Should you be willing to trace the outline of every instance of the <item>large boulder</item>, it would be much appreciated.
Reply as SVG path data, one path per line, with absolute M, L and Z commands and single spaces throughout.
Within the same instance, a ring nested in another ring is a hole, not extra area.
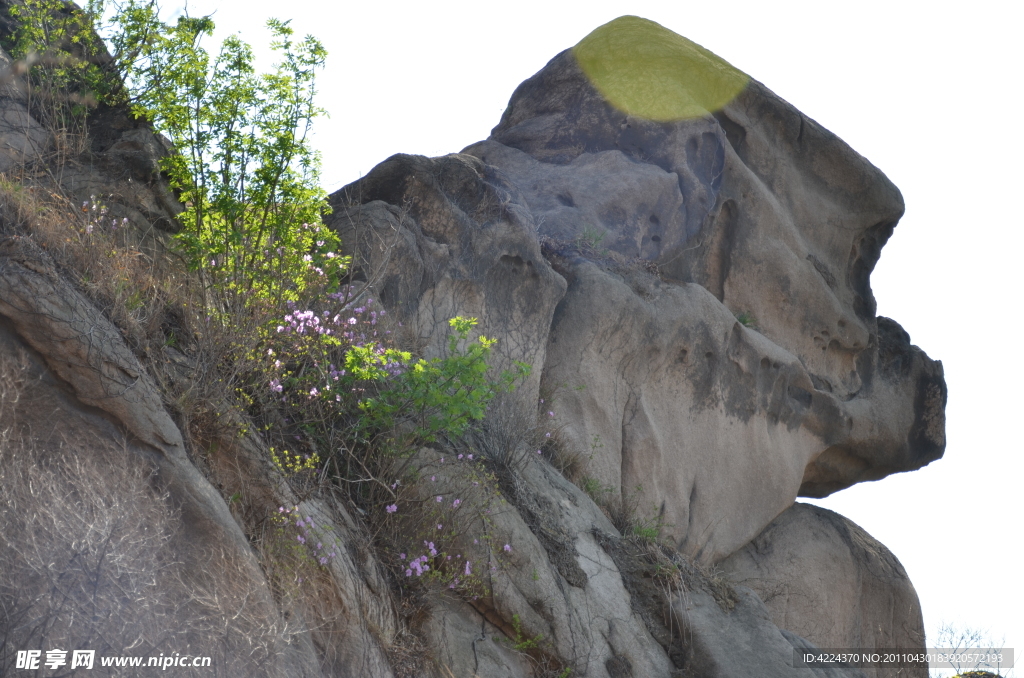
M 777 626 L 802 636 L 820 648 L 850 649 L 865 648 L 918 649 L 924 645 L 925 633 L 921 609 L 916 592 L 900 562 L 887 548 L 843 516 L 817 506 L 797 503 L 779 516 L 746 546 L 721 563 L 722 570 L 735 581 L 756 591 Z M 894 676 L 928 676 L 924 667 L 895 667 L 890 670 L 872 669 L 865 672 L 880 678 Z
M 655 100 L 668 90 L 664 73 L 649 76 L 646 65 L 665 55 L 699 68 L 707 53 L 651 22 L 626 16 L 594 31 L 602 40 L 565 51 L 517 89 L 492 137 L 464 150 L 499 169 L 524 197 L 550 260 L 569 285 L 550 328 L 542 385 L 558 395 L 563 438 L 583 451 L 596 447 L 590 473 L 623 497 L 641 487 L 642 505 L 653 508 L 683 551 L 714 562 L 743 546 L 799 495 L 824 496 L 854 483 L 920 467 L 942 455 L 945 389 L 941 366 L 915 347 L 895 322 L 877 318 L 868 277 L 903 210 L 902 197 L 885 175 L 832 134 L 752 79 L 718 110 L 670 119 L 651 119 L 608 103 L 606 74 L 593 66 L 595 50 L 649 50 L 648 56 L 624 60 L 636 90 Z

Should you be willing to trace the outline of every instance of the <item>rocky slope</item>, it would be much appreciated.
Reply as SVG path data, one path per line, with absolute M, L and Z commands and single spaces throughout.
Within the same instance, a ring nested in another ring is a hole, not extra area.
M 413 608 L 377 558 L 359 508 L 326 495 L 296 495 L 257 436 L 212 435 L 200 449 L 185 449 L 180 401 L 203 364 L 186 350 L 141 343 L 110 321 L 25 225 L 6 215 L 0 249 L 0 359 L 3 363 L 1 520 L 11 582 L 0 586 L 0 666 L 9 666 L 15 651 L 50 641 L 126 654 L 184 651 L 211 656 L 220 675 L 441 676 L 805 676 L 876 675 L 872 669 L 793 669 L 793 648 L 924 647 L 923 622 L 914 588 L 894 555 L 842 516 L 795 502 L 928 464 L 943 455 L 945 389 L 941 364 L 928 358 L 893 320 L 876 317 L 869 275 L 904 209 L 900 194 L 878 169 L 822 127 L 720 59 L 649 21 L 626 16 L 600 28 L 518 87 L 492 136 L 444 158 L 396 155 L 333 196 L 329 225 L 340 232 L 364 282 L 428 356 L 444 351 L 449 317 L 476 316 L 496 344 L 497 370 L 519 361 L 535 366 L 527 382 L 491 413 L 473 445 L 506 460 L 502 486 L 510 507 L 487 519 L 516 548 L 482 599 L 422 589 Z M 58 181 L 76 204 L 96 191 L 119 196 L 112 209 L 142 234 L 139 246 L 164 253 L 176 206 L 156 167 L 164 148 L 146 127 L 108 110 L 94 125 L 93 145 Z M 340 554 L 289 596 L 270 586 L 272 559 L 261 549 L 270 511 L 294 505 L 328 529 Z M 1 104 L 5 169 L 46 155 L 49 134 L 29 117 L 17 87 L 8 86 Z M 554 434 L 539 455 L 513 432 L 534 428 L 539 413 Z M 452 487 L 465 479 L 450 464 L 436 474 Z M 20 507 L 44 501 L 53 510 L 30 519 Z M 424 467 L 447 453 L 440 447 L 421 451 Z M 108 543 L 119 566 L 103 569 Z M 49 499 L 37 494 L 40 483 L 57 488 Z

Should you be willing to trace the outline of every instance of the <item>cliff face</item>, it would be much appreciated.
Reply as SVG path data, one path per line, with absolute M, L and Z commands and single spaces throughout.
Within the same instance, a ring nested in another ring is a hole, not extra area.
M 928 464 L 943 455 L 945 389 L 941 364 L 928 358 L 893 320 L 876 317 L 869 275 L 903 211 L 902 196 L 882 173 L 829 132 L 720 59 L 653 23 L 627 16 L 603 27 L 518 87 L 491 137 L 443 158 L 396 155 L 333 196 L 329 220 L 355 259 L 356 273 L 427 355 L 443 353 L 451 316 L 475 316 L 496 343 L 496 370 L 520 361 L 535 367 L 523 385 L 489 414 L 474 449 L 509 448 L 502 485 L 510 505 L 486 523 L 516 547 L 483 599 L 424 589 L 413 614 L 381 568 L 359 509 L 329 496 L 298 494 L 272 463 L 259 436 L 214 435 L 203 450 L 186 451 L 176 411 L 202 361 L 168 344 L 144 349 L 111 323 L 36 243 L 8 222 L 0 246 L 0 355 L 3 361 L 3 531 L 16 577 L 1 593 L 8 613 L 0 619 L 0 667 L 28 642 L 103 643 L 114 655 L 131 646 L 134 627 L 148 650 L 168 650 L 168 638 L 215 658 L 223 675 L 454 676 L 662 676 L 857 676 L 874 671 L 793 668 L 793 648 L 924 648 L 920 605 L 903 568 L 888 550 L 842 516 L 795 502 Z M 120 196 L 118 206 L 154 252 L 166 252 L 166 236 L 152 230 L 173 223 L 174 201 L 154 167 L 163 148 L 148 129 L 108 112 L 98 147 L 60 181 L 76 204 L 97 189 Z M 33 473 L 74 496 L 74 463 L 96 479 L 96 495 L 70 501 L 65 509 L 132 518 L 110 528 L 136 588 L 124 596 L 125 577 L 51 555 L 79 549 L 87 561 L 110 536 L 77 542 L 62 529 L 25 522 L 17 506 L 32 501 Z M 270 586 L 273 556 L 253 548 L 278 506 L 298 506 L 329 530 L 340 555 L 316 572 L 316 581 L 286 595 Z M 14 126 L 2 160 L 12 167 L 48 147 L 46 134 L 10 88 L 1 113 Z M 71 624 L 86 603 L 59 608 L 46 560 L 92 587 L 107 623 Z M 534 427 L 539 412 L 553 435 L 537 455 L 512 431 Z M 31 552 L 16 545 L 35 532 L 47 548 Z M 421 451 L 421 469 L 447 453 L 440 447 Z M 452 487 L 466 479 L 447 467 L 435 474 Z M 145 543 L 159 567 L 131 545 Z

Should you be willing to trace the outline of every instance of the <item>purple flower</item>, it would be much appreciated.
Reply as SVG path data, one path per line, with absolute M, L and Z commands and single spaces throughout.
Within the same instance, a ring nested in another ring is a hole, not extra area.
M 386 510 L 389 514 L 397 512 L 398 508 L 396 504 L 391 504 L 386 507 Z
M 458 507 L 461 503 L 461 499 L 455 499 L 453 502 L 453 507 Z
M 399 559 L 401 560 L 405 560 L 406 556 L 406 554 L 404 553 L 400 553 L 399 555 Z
M 440 503 L 441 501 L 442 503 L 442 496 L 438 495 L 436 498 L 436 502 Z
M 466 561 L 465 566 L 465 575 L 470 577 L 471 573 L 471 563 L 470 561 Z
M 511 547 L 510 545 L 506 543 L 503 548 L 505 552 L 509 552 L 511 551 Z
M 442 529 L 443 525 L 441 524 L 437 524 L 437 529 L 440 530 Z
M 549 411 L 548 413 L 550 417 L 552 417 L 554 416 L 554 412 L 553 411 Z

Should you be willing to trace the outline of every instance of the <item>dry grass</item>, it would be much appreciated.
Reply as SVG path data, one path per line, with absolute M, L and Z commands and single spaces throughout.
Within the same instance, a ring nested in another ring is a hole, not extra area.
M 0 208 L 7 233 L 29 235 L 46 250 L 67 278 L 77 285 L 121 331 L 131 347 L 138 353 L 146 349 L 151 342 L 164 342 L 162 332 L 167 306 L 172 305 L 182 306 L 188 303 L 185 272 L 164 247 L 154 247 L 153 238 L 144 239 L 140 225 L 124 221 L 124 212 L 112 200 L 110 206 L 103 204 L 109 199 L 99 196 L 91 204 L 77 205 L 64 192 L 50 171 L 41 164 L 0 175 Z M 110 227 L 116 219 L 117 228 Z
M 98 657 L 116 655 L 151 656 L 176 652 L 210 656 L 214 664 L 213 675 L 272 675 L 289 633 L 252 603 L 252 587 L 261 584 L 245 579 L 242 568 L 220 553 L 205 553 L 202 571 L 179 561 L 181 521 L 166 492 L 160 490 L 150 468 L 124 444 L 119 448 L 107 438 L 56 442 L 51 440 L 41 449 L 19 426 L 18 401 L 31 375 L 24 355 L 13 360 L 4 355 L 0 365 L 0 541 L 0 673 L 13 675 L 16 650 L 62 648 L 95 650 Z M 195 675 L 211 676 L 211 669 L 196 669 Z M 128 669 L 111 675 L 137 675 Z

